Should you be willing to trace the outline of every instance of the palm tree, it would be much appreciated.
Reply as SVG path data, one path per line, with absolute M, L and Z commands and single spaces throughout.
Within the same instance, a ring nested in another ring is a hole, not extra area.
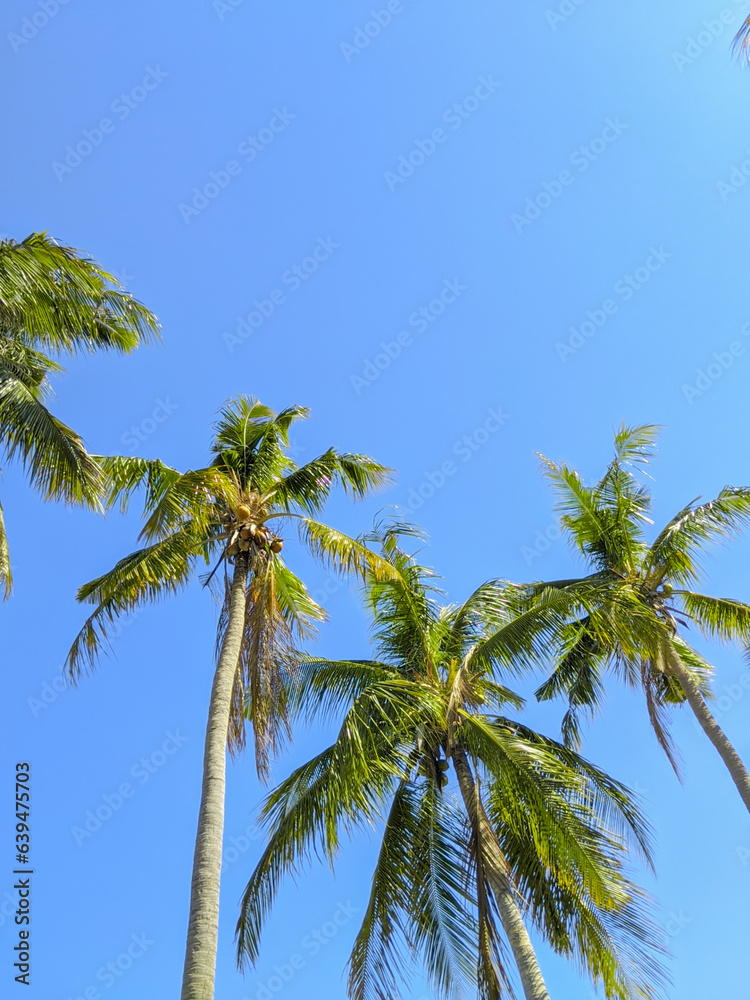
M 542 458 L 546 473 L 553 485 L 561 523 L 572 544 L 587 560 L 592 572 L 586 577 L 540 584 L 531 589 L 533 594 L 566 593 L 585 611 L 572 617 L 563 631 L 553 672 L 536 693 L 541 701 L 565 694 L 569 707 L 562 726 L 567 744 L 578 746 L 580 710 L 588 709 L 592 715 L 605 696 L 603 673 L 611 671 L 644 691 L 650 720 L 658 740 L 677 772 L 677 761 L 667 722 L 667 705 L 687 702 L 729 771 L 745 805 L 750 810 L 750 774 L 708 707 L 712 667 L 684 637 L 683 630 L 692 622 L 708 639 L 750 641 L 750 605 L 730 598 L 711 597 L 690 589 L 701 579 L 700 557 L 710 546 L 734 535 L 750 522 L 750 488 L 725 487 L 715 499 L 700 504 L 698 496 L 675 515 L 649 545 L 644 536 L 643 524 L 650 524 L 651 491 L 633 473 L 650 458 L 658 428 L 648 425 L 621 429 L 615 436 L 615 456 L 599 483 L 587 488 L 573 469 Z
M 300 768 L 270 794 L 262 811 L 269 841 L 244 893 L 237 928 L 239 965 L 258 961 L 261 931 L 285 873 L 298 873 L 313 856 L 335 861 L 343 836 L 363 827 L 382 826 L 381 844 L 366 912 L 349 960 L 348 994 L 354 1000 L 395 1000 L 406 971 L 404 956 L 421 959 L 439 996 L 498 998 L 511 986 L 512 967 L 505 948 L 509 947 L 527 1000 L 550 1000 L 526 925 L 531 924 L 558 953 L 573 958 L 609 998 L 652 997 L 661 977 L 644 896 L 627 877 L 625 843 L 633 843 L 649 858 L 647 830 L 626 789 L 574 752 L 502 714 L 507 706 L 518 708 L 522 701 L 496 679 L 502 669 L 517 669 L 535 657 L 558 625 L 554 596 L 545 608 L 515 615 L 513 590 L 491 582 L 480 587 L 460 607 L 439 604 L 431 573 L 399 547 L 400 536 L 416 533 L 407 525 L 392 524 L 369 535 L 398 574 L 388 581 L 367 580 L 364 593 L 380 660 L 327 661 L 307 658 L 289 708 L 310 718 L 346 710 L 336 742 Z M 448 785 L 451 766 L 457 779 L 458 797 Z
M 99 467 L 86 450 L 78 434 L 55 417 L 44 404 L 51 392 L 49 376 L 64 370 L 50 354 L 60 357 L 84 351 L 117 350 L 126 353 L 158 335 L 158 321 L 148 310 L 124 292 L 115 278 L 75 250 L 57 243 L 42 233 L 34 233 L 21 242 L 0 239 L 0 448 L 9 460 L 18 459 L 33 485 L 44 498 L 101 509 L 102 484 Z M 7 535 L 0 505 L 0 583 L 6 599 L 11 593 L 12 581 Z
M 340 570 L 360 572 L 374 558 L 361 543 L 313 519 L 336 484 L 357 498 L 386 481 L 388 470 L 364 455 L 341 454 L 332 448 L 300 468 L 287 456 L 289 427 L 309 411 L 295 405 L 277 414 L 252 397 L 240 396 L 226 403 L 217 421 L 212 446 L 213 460 L 208 467 L 182 473 L 159 462 L 132 457 L 99 458 L 110 485 L 108 502 L 126 508 L 132 493 L 144 488 L 146 521 L 140 537 L 149 544 L 121 560 L 110 572 L 80 588 L 77 599 L 97 605 L 73 644 L 66 665 L 74 681 L 85 667 L 93 668 L 107 641 L 108 630 L 118 616 L 187 586 L 199 564 L 219 557 L 215 570 L 223 566 L 223 603 L 217 635 L 217 660 L 210 700 L 204 755 L 202 790 L 192 877 L 189 923 L 181 1000 L 211 1000 L 214 990 L 225 791 L 226 746 L 234 756 L 245 744 L 244 706 L 247 697 L 255 740 L 256 766 L 261 777 L 267 774 L 269 761 L 288 729 L 285 693 L 297 659 L 296 646 L 325 614 L 283 562 L 276 526 L 285 520 L 296 521 L 307 548 Z

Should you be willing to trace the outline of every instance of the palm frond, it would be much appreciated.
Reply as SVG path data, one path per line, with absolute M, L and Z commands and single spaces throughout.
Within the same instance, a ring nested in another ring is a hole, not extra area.
M 205 549 L 195 538 L 188 525 L 185 529 L 146 548 L 141 549 L 120 560 L 111 571 L 81 587 L 77 594 L 78 601 L 96 604 L 96 610 L 87 620 L 73 643 L 66 659 L 65 669 L 74 682 L 83 669 L 94 669 L 100 655 L 108 649 L 111 628 L 119 617 L 135 610 L 147 603 L 183 589 L 191 578 L 194 563 L 201 555 L 207 562 Z
M 389 678 L 394 679 L 399 676 L 397 671 L 387 665 L 373 661 L 334 661 L 321 659 L 308 655 L 302 655 L 299 661 L 296 679 L 289 696 L 289 716 L 299 715 L 308 720 L 315 718 L 324 721 L 331 721 L 343 709 L 348 709 L 354 700 L 370 685 Z
M 147 540 L 162 539 L 178 529 L 187 521 L 191 521 L 197 533 L 216 534 L 220 531 L 219 515 L 230 511 L 238 503 L 239 495 L 235 482 L 231 476 L 216 467 L 189 471 L 168 482 L 140 534 L 140 538 Z
M 641 425 L 630 427 L 623 424 L 616 433 L 614 438 L 615 450 L 615 461 L 619 463 L 638 466 L 648 464 L 650 458 L 654 456 L 656 442 L 661 429 L 660 425 Z
M 149 512 L 154 510 L 170 486 L 174 484 L 181 476 L 179 472 L 158 460 L 148 460 L 133 456 L 102 456 L 96 455 L 92 457 L 100 467 L 105 477 L 106 507 L 114 507 L 119 501 L 121 514 L 127 511 L 132 494 L 141 489 L 144 489 L 144 511 Z
M 33 233 L 23 241 L 0 240 L 0 330 L 9 330 L 21 341 L 65 354 L 106 349 L 129 352 L 140 345 L 159 340 L 159 324 L 153 314 L 123 290 L 118 280 L 76 249 L 59 244 L 44 233 Z
M 238 964 L 253 963 L 257 960 L 261 931 L 284 874 L 299 872 L 314 854 L 325 856 L 332 863 L 339 850 L 341 837 L 378 818 L 384 801 L 404 777 L 407 763 L 400 745 L 414 721 L 416 697 L 412 686 L 400 681 L 389 680 L 369 687 L 357 698 L 344 719 L 336 743 L 296 771 L 273 791 L 266 801 L 263 811 L 264 823 L 269 830 L 268 844 L 243 894 L 237 929 Z
M 311 518 L 303 517 L 297 519 L 300 540 L 318 560 L 335 571 L 358 576 L 364 581 L 369 575 L 377 580 L 400 580 L 400 575 L 392 564 L 367 547 L 363 542 Z
M 353 947 L 349 962 L 348 993 L 351 1000 L 393 1000 L 400 996 L 399 983 L 407 981 L 403 950 L 404 941 L 410 951 L 413 947 L 413 937 L 410 933 L 414 917 L 411 908 L 414 878 L 409 868 L 409 859 L 413 856 L 412 843 L 419 833 L 418 798 L 413 785 L 403 780 L 396 789 L 384 826 L 380 849 L 372 881 L 367 908 Z
M 664 683 L 661 678 L 661 671 L 654 665 L 661 660 L 645 662 L 642 668 L 642 685 L 646 699 L 647 709 L 650 723 L 659 744 L 665 754 L 677 777 L 681 780 L 680 756 L 670 732 L 669 723 L 664 697 Z
M 498 901 L 493 890 L 498 876 L 505 882 L 512 893 L 513 887 L 504 857 L 500 859 L 504 869 L 500 874 L 495 870 L 493 879 L 491 872 L 498 860 L 498 851 L 492 851 L 493 846 L 499 848 L 499 842 L 493 845 L 489 840 L 484 824 L 477 821 L 480 814 L 486 811 L 480 788 L 478 773 L 471 777 L 473 781 L 474 804 L 465 821 L 470 860 L 476 888 L 478 944 L 477 983 L 480 1000 L 498 1000 L 507 995 L 511 1000 L 515 1000 L 516 993 L 506 967 L 507 961 L 504 941 L 498 926 L 499 910 Z
M 289 443 L 288 433 L 291 423 L 300 417 L 306 418 L 309 412 L 306 408 L 295 405 L 284 410 L 267 422 L 264 432 L 254 450 L 247 449 L 244 453 L 246 461 L 245 471 L 242 475 L 243 482 L 259 493 L 266 493 L 280 477 L 296 467 L 295 462 L 286 454 Z
M 295 469 L 274 483 L 268 494 L 268 500 L 286 510 L 300 509 L 311 515 L 320 513 L 334 485 L 340 484 L 346 493 L 359 500 L 375 489 L 389 483 L 390 470 L 365 455 L 340 454 L 333 448 L 329 448 L 326 452 L 301 467 Z
M 744 22 L 734 38 L 732 47 L 734 52 L 741 58 L 746 60 L 750 59 L 750 16 Z
M 490 580 L 479 586 L 462 605 L 445 610 L 449 623 L 449 631 L 442 643 L 446 655 L 459 659 L 463 658 L 466 648 L 474 644 L 495 628 L 501 627 L 520 609 L 518 605 L 519 590 L 505 580 Z
M 713 597 L 693 592 L 679 592 L 680 599 L 685 611 L 698 625 L 703 633 L 709 637 L 724 642 L 741 641 L 750 642 L 750 605 L 733 599 Z
M 605 696 L 605 690 L 601 673 L 607 661 L 606 651 L 590 628 L 590 618 L 586 616 L 580 620 L 569 623 L 561 632 L 560 641 L 562 652 L 551 675 L 534 693 L 538 701 L 547 701 L 563 694 L 568 700 L 568 709 L 563 719 L 562 732 L 566 745 L 576 748 L 580 746 L 580 725 L 579 720 L 581 709 L 588 709 L 591 717 L 602 704 Z
M 308 615 L 308 610 L 318 607 L 308 599 L 303 603 L 304 588 L 300 581 L 279 561 L 272 558 L 253 567 L 248 585 L 245 631 L 235 689 L 235 710 L 232 714 L 229 742 L 230 749 L 234 754 L 244 747 L 244 714 L 251 720 L 254 737 L 256 769 L 261 779 L 266 780 L 270 773 L 270 763 L 291 733 L 287 708 L 290 689 L 295 685 L 300 654 L 297 648 L 297 640 L 310 634 L 314 621 Z M 224 632 L 220 623 L 219 634 Z
M 501 670 L 517 673 L 521 671 L 535 668 L 549 656 L 571 615 L 580 610 L 582 605 L 581 596 L 578 592 L 548 588 L 538 592 L 533 602 L 515 609 L 505 616 L 505 622 L 476 645 L 469 661 L 473 669 Z
M 687 505 L 665 526 L 651 546 L 644 560 L 643 571 L 655 587 L 664 580 L 679 586 L 689 586 L 697 582 L 701 574 L 700 556 L 712 546 L 739 533 L 750 524 L 750 488 L 737 488 L 726 486 L 714 500 L 696 506 L 696 499 Z
M 34 487 L 45 500 L 60 500 L 72 504 L 82 504 L 96 510 L 101 509 L 102 477 L 98 466 L 86 450 L 80 437 L 51 413 L 36 397 L 35 391 L 16 378 L 0 379 L 0 442 L 10 459 L 17 459 Z
M 647 515 L 651 502 L 650 492 L 636 480 L 628 465 L 637 468 L 649 462 L 658 429 L 654 424 L 629 428 L 623 425 L 615 436 L 615 457 L 596 486 L 585 487 L 577 473 L 562 463 L 556 464 L 542 457 L 546 475 L 551 480 L 557 496 L 556 508 L 561 516 L 561 522 L 577 548 L 599 568 L 613 568 L 625 573 L 633 573 L 644 546 L 641 522 L 651 523 Z
M 43 400 L 51 391 L 49 375 L 64 372 L 63 367 L 29 345 L 21 341 L 10 331 L 0 331 L 0 383 L 17 380 L 23 383 L 37 400 Z
M 568 748 L 507 719 L 488 723 L 474 716 L 462 734 L 490 772 L 490 817 L 531 920 L 556 951 L 576 960 L 580 969 L 611 998 L 653 997 L 660 988 L 664 978 L 658 957 L 662 949 L 647 896 L 628 878 L 626 844 L 631 841 L 651 865 L 651 833 L 627 789 Z
M 703 697 L 708 700 L 714 698 L 711 688 L 714 669 L 702 656 L 679 635 L 674 635 L 671 645 L 683 664 L 690 672 L 695 683 Z M 668 674 L 664 674 L 665 684 L 663 700 L 667 702 L 682 704 L 686 701 L 686 696 L 678 680 Z
M 493 777 L 492 794 L 493 809 L 501 810 L 495 817 L 499 822 L 522 821 L 524 816 L 532 815 L 536 830 L 532 836 L 539 854 L 562 871 L 573 862 L 582 866 L 578 878 L 584 878 L 585 860 L 578 852 L 586 843 L 588 824 L 594 816 L 600 826 L 636 848 L 644 862 L 653 867 L 652 835 L 649 825 L 639 810 L 633 792 L 567 746 L 542 735 L 514 720 L 504 718 L 490 719 L 475 713 L 464 717 L 460 738 Z M 596 886 L 601 873 L 589 868 L 589 890 Z M 534 803 L 541 807 L 538 814 Z
M 555 494 L 555 508 L 560 517 L 560 522 L 568 534 L 574 546 L 599 568 L 606 568 L 609 564 L 607 543 L 601 511 L 594 490 L 584 486 L 577 472 L 563 463 L 555 463 L 540 454 L 540 458 L 546 478 L 550 480 Z
M 270 487 L 266 495 L 267 503 L 281 510 L 290 511 L 301 510 L 312 516 L 318 514 L 322 509 L 332 490 L 336 468 L 336 454 L 334 448 L 328 451 L 300 467 L 294 469 L 276 480 Z
M 404 860 L 409 867 L 412 889 L 409 911 L 414 927 L 412 953 L 420 956 L 430 985 L 439 998 L 469 998 L 475 993 L 477 980 L 477 928 L 471 884 L 470 854 L 462 816 L 452 798 L 444 794 L 434 782 L 423 779 L 420 783 L 420 796 L 416 830 L 405 852 Z
M 4 591 L 4 599 L 8 599 L 12 590 L 12 577 L 9 548 L 2 504 L 0 502 L 0 584 Z
M 380 658 L 393 664 L 406 676 L 413 677 L 425 672 L 433 672 L 441 639 L 450 626 L 447 617 L 441 619 L 441 610 L 435 598 L 440 592 L 432 582 L 436 575 L 407 554 L 396 544 L 395 536 L 380 536 L 383 560 L 397 575 L 392 579 L 368 579 L 364 592 L 365 605 L 372 617 L 372 634 L 374 644 Z
M 392 484 L 392 469 L 383 465 L 366 455 L 351 453 L 339 453 L 337 457 L 336 476 L 346 494 L 356 499 L 362 499 L 377 489 Z
M 212 465 L 236 472 L 243 489 L 264 494 L 280 476 L 294 468 L 294 463 L 283 451 L 288 443 L 288 428 L 295 419 L 307 417 L 309 411 L 303 407 L 293 406 L 277 414 L 254 397 L 246 395 L 239 395 L 232 398 L 221 408 L 219 418 L 213 427 L 215 432 L 212 450 L 216 457 Z

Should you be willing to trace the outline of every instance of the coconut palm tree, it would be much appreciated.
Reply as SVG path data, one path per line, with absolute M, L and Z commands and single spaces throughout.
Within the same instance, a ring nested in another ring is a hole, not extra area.
M 70 649 L 67 666 L 72 678 L 97 662 L 115 618 L 188 585 L 200 563 L 216 559 L 223 572 L 223 603 L 217 637 L 217 660 L 210 699 L 204 757 L 202 789 L 193 870 L 182 1000 L 211 1000 L 214 990 L 225 790 L 225 749 L 234 755 L 245 745 L 244 701 L 249 703 L 258 773 L 266 776 L 270 759 L 288 729 L 285 692 L 295 667 L 297 645 L 325 615 L 281 557 L 280 524 L 296 522 L 306 547 L 339 570 L 359 572 L 374 558 L 363 544 L 313 519 L 337 484 L 353 497 L 361 497 L 387 480 L 387 470 L 366 456 L 340 453 L 332 448 L 300 468 L 287 455 L 289 427 L 309 411 L 295 405 L 277 414 L 252 397 L 240 396 L 225 405 L 215 426 L 210 466 L 182 473 L 159 462 L 130 457 L 101 458 L 100 463 L 110 482 L 109 503 L 125 507 L 134 491 L 144 488 L 146 521 L 140 537 L 149 544 L 121 560 L 110 572 L 80 588 L 77 599 L 97 605 Z
M 126 353 L 158 335 L 158 323 L 151 313 L 122 290 L 118 280 L 76 250 L 59 244 L 42 233 L 34 233 L 21 242 L 0 239 L 0 449 L 9 460 L 18 459 L 33 485 L 44 498 L 101 509 L 102 484 L 99 467 L 86 450 L 78 434 L 55 417 L 44 404 L 52 392 L 49 377 L 64 370 L 56 359 L 85 351 L 114 350 Z M 12 580 L 7 535 L 0 505 L 0 584 L 6 598 L 10 595 Z
M 733 536 L 750 522 L 750 488 L 725 487 L 715 499 L 701 503 L 698 496 L 672 518 L 650 544 L 645 540 L 644 525 L 650 524 L 651 492 L 635 473 L 650 459 L 658 428 L 646 425 L 622 429 L 615 435 L 615 457 L 596 486 L 585 486 L 577 473 L 564 464 L 541 459 L 555 491 L 562 527 L 572 544 L 588 561 L 591 571 L 587 577 L 543 583 L 532 588 L 532 594 L 566 593 L 580 602 L 583 614 L 573 615 L 561 634 L 553 672 L 536 693 L 541 701 L 564 695 L 569 705 L 562 728 L 567 744 L 577 746 L 580 739 L 579 715 L 584 710 L 593 715 L 605 695 L 604 674 L 609 671 L 644 691 L 650 720 L 658 740 L 676 771 L 678 762 L 668 728 L 668 705 L 687 703 L 726 766 L 746 806 L 750 810 L 750 774 L 708 707 L 712 667 L 686 639 L 683 631 L 692 622 L 706 638 L 728 641 L 750 641 L 750 606 L 734 599 L 708 596 L 691 589 L 701 579 L 701 556 L 711 545 Z
M 381 829 L 381 843 L 368 904 L 349 962 L 348 995 L 355 1000 L 396 1000 L 406 973 L 405 956 L 421 960 L 438 996 L 498 998 L 511 990 L 516 967 L 526 1000 L 550 1000 L 527 927 L 531 926 L 559 953 L 573 959 L 610 998 L 653 997 L 661 979 L 645 897 L 627 876 L 625 843 L 634 843 L 648 859 L 648 832 L 626 789 L 565 746 L 544 737 L 503 713 L 522 701 L 501 683 L 500 674 L 532 662 L 559 625 L 554 594 L 545 608 L 515 615 L 513 590 L 491 582 L 480 587 L 459 607 L 442 604 L 431 573 L 400 547 L 401 538 L 415 533 L 408 525 L 391 524 L 368 536 L 399 574 L 388 581 L 367 580 L 364 595 L 380 660 L 305 660 L 299 682 L 290 699 L 291 712 L 311 718 L 346 712 L 335 743 L 296 771 L 270 794 L 261 813 L 269 841 L 244 891 L 237 928 L 239 964 L 257 962 L 262 928 L 285 873 L 297 874 L 313 856 L 335 862 L 343 836 L 364 827 Z

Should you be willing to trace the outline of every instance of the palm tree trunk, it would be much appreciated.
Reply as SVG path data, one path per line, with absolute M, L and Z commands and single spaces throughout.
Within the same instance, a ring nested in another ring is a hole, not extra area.
M 686 698 L 702 729 L 721 757 L 735 784 L 746 807 L 750 812 L 750 776 L 742 760 L 712 714 L 696 683 L 677 654 L 669 655 L 669 671 L 676 677 L 684 691 Z
M 512 885 L 508 876 L 507 865 L 498 840 L 486 814 L 464 751 L 459 747 L 453 747 L 451 751 L 462 797 L 479 844 L 484 847 L 489 881 L 496 900 L 501 921 L 516 962 L 526 1000 L 550 1000 L 548 992 L 529 936 L 520 911 L 515 899 Z
M 213 1000 L 218 933 L 220 881 L 224 819 L 226 751 L 232 692 L 243 640 L 246 606 L 247 557 L 237 555 L 230 596 L 227 626 L 214 676 L 209 709 L 204 752 L 202 789 L 192 875 L 189 921 L 181 996 L 181 1000 Z

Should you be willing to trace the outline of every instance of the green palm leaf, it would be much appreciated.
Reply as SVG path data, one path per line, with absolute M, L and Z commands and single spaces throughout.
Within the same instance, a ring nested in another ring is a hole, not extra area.
M 83 504 L 94 509 L 100 509 L 101 475 L 98 466 L 87 452 L 79 436 L 59 420 L 37 399 L 34 391 L 17 379 L 4 378 L 0 376 L 0 442 L 4 447 L 9 459 L 17 459 L 28 476 L 32 484 L 46 500 L 60 500 L 73 504 Z
M 380 557 L 367 547 L 364 543 L 322 523 L 307 517 L 297 518 L 300 540 L 316 558 L 335 571 L 358 576 L 364 580 L 370 572 L 377 579 L 399 579 L 399 574 L 389 561 Z
M 678 585 L 690 585 L 699 579 L 701 569 L 698 557 L 710 547 L 738 533 L 750 524 L 750 489 L 744 488 L 725 487 L 715 499 L 697 506 L 694 500 L 678 513 L 659 534 L 650 549 L 644 563 L 644 571 L 655 586 L 665 580 Z
M 206 560 L 206 554 L 197 543 L 188 525 L 185 529 L 148 547 L 139 550 L 120 560 L 110 572 L 80 588 L 77 595 L 77 600 L 97 604 L 96 610 L 86 621 L 69 651 L 65 666 L 70 677 L 75 680 L 83 669 L 94 669 L 100 655 L 109 648 L 109 632 L 119 616 L 132 612 L 147 603 L 179 591 L 187 586 L 194 571 L 194 561 L 202 555 Z
M 693 592 L 677 592 L 685 611 L 699 626 L 707 636 L 725 642 L 741 640 L 746 642 L 750 640 L 750 605 L 728 598 L 717 598 Z
M 355 940 L 349 964 L 348 993 L 354 1000 L 390 1000 L 399 993 L 399 982 L 406 983 L 406 969 L 402 946 L 413 947 L 412 934 L 412 897 L 414 881 L 409 865 L 411 843 L 419 834 L 419 797 L 413 784 L 402 781 L 396 790 L 385 822 L 379 854 L 372 880 L 370 895 L 362 924 Z
M 476 991 L 477 969 L 477 922 L 474 915 L 475 903 L 470 891 L 472 884 L 469 847 L 463 818 L 452 798 L 441 793 L 433 782 L 424 779 L 421 783 L 416 835 L 404 852 L 413 887 L 410 910 L 415 927 L 412 949 L 413 954 L 420 957 L 431 987 L 439 997 L 469 998 Z
M 43 233 L 34 233 L 22 241 L 0 240 L 0 329 L 13 331 L 18 338 L 61 353 L 107 349 L 129 352 L 141 344 L 158 339 L 159 326 L 153 314 L 122 290 L 118 281 L 78 251 L 57 243 Z
M 157 460 L 148 460 L 133 456 L 92 456 L 102 470 L 106 480 L 106 506 L 112 508 L 119 502 L 122 514 L 127 511 L 132 494 L 143 488 L 145 494 L 144 511 L 151 512 L 155 509 L 169 487 L 181 477 L 179 472 Z

